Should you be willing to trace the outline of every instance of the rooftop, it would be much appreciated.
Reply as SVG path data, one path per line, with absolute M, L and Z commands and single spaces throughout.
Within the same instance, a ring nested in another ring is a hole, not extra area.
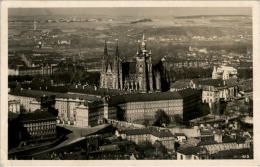
M 172 82 L 170 87 L 173 89 L 177 89 L 188 88 L 190 86 L 191 80 L 187 79 L 188 80 L 177 80 L 177 81 L 173 83 Z
M 31 113 L 21 114 L 18 116 L 18 120 L 22 122 L 29 121 L 43 120 L 46 119 L 56 119 L 56 116 L 53 115 L 47 111 L 37 110 L 36 111 Z
M 185 136 L 185 137 L 187 136 L 183 133 L 175 133 L 174 136 Z
M 193 82 L 197 85 L 202 85 L 206 86 L 204 85 L 209 86 L 222 87 L 224 86 L 224 82 L 220 79 L 204 79 L 198 78 L 200 79 L 193 79 Z
M 134 102 L 151 101 L 168 100 L 179 99 L 183 99 L 192 96 L 201 94 L 201 91 L 199 90 L 190 89 L 186 89 L 184 90 L 173 92 L 162 92 L 148 93 L 144 93 L 126 94 L 116 96 L 112 96 L 108 101 L 109 105 L 113 106 L 114 105 L 130 102 Z
M 25 90 L 17 91 L 11 91 L 9 94 L 13 95 L 29 97 L 35 98 L 39 98 L 45 96 L 53 96 L 53 95 L 57 98 L 75 99 L 89 100 L 90 101 L 98 100 L 100 98 L 94 97 L 96 96 L 91 96 L 80 94 L 72 93 L 70 94 L 66 93 L 62 93 L 46 91 L 37 90 L 33 90 L 23 89 Z
M 126 91 L 113 89 L 99 88 L 95 90 L 95 88 L 90 86 L 86 87 L 85 86 L 83 90 L 83 86 L 78 86 L 78 88 L 75 88 L 75 86 L 71 86 L 68 91 L 71 92 L 84 94 L 99 95 L 117 95 L 127 93 Z
M 160 130 L 153 128 L 144 128 L 140 129 L 129 129 L 123 130 L 120 132 L 121 134 L 132 135 L 141 135 L 150 134 L 152 135 L 160 138 L 165 137 L 174 137 L 174 135 L 168 130 Z
M 204 150 L 203 148 L 199 147 L 186 147 L 188 148 L 183 148 L 177 151 L 178 152 L 185 155 L 194 155 L 198 154 Z
M 120 150 L 117 144 L 111 144 L 109 145 L 104 145 L 99 147 L 100 151 L 115 151 Z
M 237 86 L 238 84 L 238 80 L 236 79 L 229 79 L 224 81 L 221 79 L 205 79 L 199 78 L 197 79 L 193 79 L 193 81 L 196 85 L 207 86 L 222 87 L 230 87 Z

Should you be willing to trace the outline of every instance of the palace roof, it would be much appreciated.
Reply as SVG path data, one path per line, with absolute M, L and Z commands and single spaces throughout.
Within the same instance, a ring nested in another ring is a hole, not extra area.
M 53 115 L 49 112 L 48 111 L 36 110 L 36 111 L 31 113 L 21 114 L 19 115 L 18 120 L 22 122 L 33 121 L 42 120 L 51 119 L 56 120 L 56 116 Z
M 111 106 L 124 103 L 131 102 L 136 102 L 151 101 L 170 100 L 177 99 L 182 99 L 196 95 L 198 95 L 202 92 L 200 90 L 190 89 L 186 89 L 184 90 L 173 92 L 163 92 L 147 93 L 143 93 L 125 94 L 116 96 L 112 96 L 108 101 L 109 105 Z
M 89 100 L 93 101 L 94 100 L 100 99 L 94 96 L 90 96 L 81 94 L 74 94 L 62 93 L 46 91 L 37 90 L 33 90 L 23 89 L 25 90 L 17 91 L 13 91 L 8 94 L 14 95 L 27 97 L 38 98 L 45 96 L 55 96 L 57 98 L 75 99 Z

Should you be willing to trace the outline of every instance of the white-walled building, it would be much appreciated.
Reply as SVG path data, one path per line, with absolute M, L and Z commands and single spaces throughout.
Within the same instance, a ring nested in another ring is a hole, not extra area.
M 41 102 L 36 100 L 32 100 L 29 104 L 29 112 L 33 112 L 39 109 L 41 109 Z
M 220 79 L 225 80 L 232 79 L 236 79 L 238 74 L 237 69 L 233 68 L 235 67 L 225 66 L 223 64 L 223 66 L 216 68 L 215 65 L 212 73 L 212 79 Z
M 84 104 L 85 100 L 76 98 L 77 99 L 69 98 L 59 97 L 55 99 L 55 108 L 59 111 L 58 114 L 59 120 L 68 124 L 75 124 L 76 112 L 76 107 L 81 106 L 79 105 Z
M 58 93 L 45 91 L 27 90 L 20 90 L 22 91 L 14 92 L 9 92 L 9 96 L 8 97 L 9 101 L 16 100 L 26 112 L 33 112 L 36 110 L 41 108 L 41 102 L 40 98 L 45 96 L 47 97 L 51 96 L 55 96 L 55 104 L 53 107 L 58 110 L 58 122 L 66 124 L 75 125 L 76 123 L 76 117 L 77 113 L 76 108 L 84 104 L 86 104 L 93 100 L 93 97 L 89 97 L 88 95 L 84 94 L 77 94 L 69 93 L 71 94 L 63 93 Z M 104 109 L 105 109 L 107 110 L 106 115 L 109 115 L 110 113 L 108 110 L 108 106 L 105 108 L 104 103 L 102 107 L 101 105 L 98 109 L 92 109 L 93 107 L 91 109 L 90 115 L 94 115 L 95 116 L 90 116 L 91 120 L 93 119 L 94 120 L 89 122 L 96 122 L 95 117 L 96 119 L 97 112 L 99 112 L 100 117 L 104 118 Z M 13 105 L 9 105 L 10 110 L 15 110 Z M 91 123 L 92 126 L 96 123 Z M 111 116 L 107 116 L 108 118 Z
M 18 101 L 20 102 L 20 106 L 24 108 L 24 110 L 29 111 L 30 107 L 30 102 L 32 101 L 36 101 L 36 97 L 27 96 L 21 95 L 17 95 L 9 94 L 8 96 L 8 100 L 13 100 Z
M 89 111 L 88 106 L 86 106 L 82 104 L 77 107 L 76 108 L 76 121 L 75 125 L 79 127 L 88 127 L 89 125 Z
M 8 111 L 11 112 L 16 113 L 20 113 L 20 102 L 16 100 L 9 100 L 8 103 Z

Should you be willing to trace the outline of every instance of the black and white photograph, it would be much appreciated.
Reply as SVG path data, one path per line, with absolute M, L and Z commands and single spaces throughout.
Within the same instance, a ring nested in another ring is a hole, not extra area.
M 253 62 L 254 48 L 254 21 L 253 8 L 249 6 L 199 7 L 194 6 L 138 7 L 127 6 L 91 7 L 86 6 L 73 7 L 8 7 L 8 13 L 6 38 L 8 38 L 7 51 L 5 55 L 7 71 L 7 83 L 5 99 L 7 106 L 6 110 L 1 109 L 1 113 L 6 115 L 7 160 L 169 160 L 173 162 L 180 160 L 255 160 L 254 120 L 255 113 L 253 93 L 253 83 L 255 74 Z

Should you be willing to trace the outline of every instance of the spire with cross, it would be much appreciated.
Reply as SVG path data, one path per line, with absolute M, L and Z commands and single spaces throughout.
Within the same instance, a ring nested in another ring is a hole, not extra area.
M 145 34 L 143 33 L 142 41 L 141 45 L 141 49 L 144 50 L 146 50 L 146 45 L 145 41 L 146 43 Z

